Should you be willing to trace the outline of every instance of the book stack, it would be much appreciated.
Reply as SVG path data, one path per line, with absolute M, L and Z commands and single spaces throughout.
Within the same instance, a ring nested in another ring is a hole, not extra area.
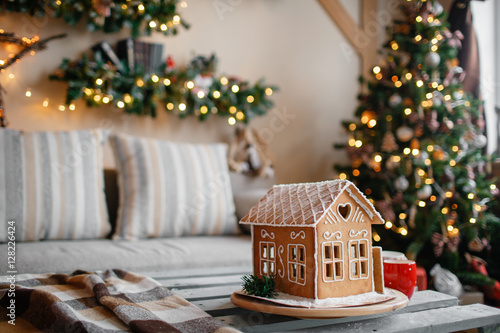
M 142 42 L 131 38 L 127 38 L 118 42 L 117 45 L 116 53 L 107 41 L 102 41 L 92 47 L 96 60 L 99 56 L 103 61 L 110 62 L 117 67 L 118 71 L 124 72 L 126 65 L 129 72 L 135 72 L 138 68 L 148 73 L 156 72 L 158 68 L 163 62 L 163 44 Z
M 145 71 L 149 73 L 155 72 L 163 62 L 163 44 L 142 42 L 131 38 L 126 39 L 118 42 L 117 50 L 119 58 L 125 61 L 131 71 L 133 71 L 137 68 L 141 68 Z

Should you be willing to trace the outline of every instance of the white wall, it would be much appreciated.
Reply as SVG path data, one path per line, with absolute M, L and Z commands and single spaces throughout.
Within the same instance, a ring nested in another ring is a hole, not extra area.
M 473 17 L 473 24 L 478 39 L 480 68 L 480 84 L 481 96 L 484 101 L 484 108 L 486 120 L 486 127 L 488 139 L 487 152 L 491 153 L 497 150 L 497 138 L 498 134 L 497 119 L 497 115 L 495 111 L 495 101 L 498 94 L 499 77 L 498 74 L 498 63 L 500 56 L 497 52 L 499 37 L 499 30 L 495 8 L 500 6 L 497 1 L 471 1 L 471 10 Z
M 186 64 L 194 54 L 208 54 L 215 51 L 219 58 L 219 72 L 237 75 L 253 82 L 264 76 L 267 82 L 280 86 L 280 92 L 274 95 L 276 107 L 272 114 L 254 120 L 251 125 L 260 130 L 269 128 L 278 114 L 288 114 L 290 118 L 273 135 L 271 144 L 276 156 L 278 182 L 316 181 L 333 177 L 332 163 L 345 159 L 342 153 L 332 150 L 332 143 L 346 140 L 340 125 L 341 120 L 352 116 L 357 101 L 359 61 L 356 57 L 346 57 L 339 45 L 345 41 L 340 32 L 316 1 L 286 0 L 219 1 L 232 5 L 232 9 L 221 15 L 213 8 L 217 1 L 190 0 L 182 16 L 193 26 L 173 38 L 157 34 L 145 39 L 165 44 L 166 54 L 171 54 L 178 65 Z M 61 112 L 57 108 L 65 99 L 66 84 L 48 81 L 47 76 L 57 68 L 64 56 L 76 60 L 94 44 L 105 38 L 112 44 L 124 37 L 125 33 L 109 35 L 87 32 L 80 26 L 73 28 L 58 20 L 35 19 L 21 14 L 8 14 L 2 17 L 2 29 L 20 34 L 24 32 L 29 36 L 38 33 L 42 38 L 66 31 L 70 35 L 65 39 L 51 42 L 47 50 L 24 58 L 0 76 L 6 91 L 6 112 L 11 128 L 30 130 L 61 130 L 98 127 L 111 125 L 114 130 L 139 135 L 179 141 L 204 142 L 229 140 L 234 130 L 224 118 L 213 118 L 203 124 L 192 118 L 180 120 L 160 109 L 158 119 L 125 115 L 110 108 L 88 108 L 79 100 L 76 110 Z M 113 166 L 113 158 L 107 149 L 106 166 Z M 44 97 L 50 98 L 49 108 L 41 107 Z M 24 96 L 28 86 L 32 92 L 31 99 Z M 349 3 L 350 11 L 359 4 Z M 14 79 L 7 78 L 10 73 L 15 75 Z

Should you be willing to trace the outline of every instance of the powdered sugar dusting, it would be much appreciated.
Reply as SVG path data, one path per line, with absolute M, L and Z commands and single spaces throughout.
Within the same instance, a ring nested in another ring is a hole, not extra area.
M 306 298 L 288 294 L 286 293 L 278 292 L 278 296 L 273 299 L 250 295 L 240 292 L 237 293 L 248 296 L 287 306 L 305 308 L 339 308 L 360 306 L 381 303 L 396 298 L 396 293 L 390 289 L 385 288 L 383 294 L 375 292 L 371 292 L 343 297 L 337 297 L 322 299 L 318 299 Z

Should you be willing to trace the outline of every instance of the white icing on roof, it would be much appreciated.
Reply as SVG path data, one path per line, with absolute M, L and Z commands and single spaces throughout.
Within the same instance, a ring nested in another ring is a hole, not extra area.
M 275 185 L 249 212 L 246 216 L 241 219 L 240 223 L 245 224 L 275 225 L 290 226 L 298 225 L 303 226 L 312 226 L 316 225 L 342 192 L 351 185 L 357 189 L 353 183 L 347 180 L 331 180 L 322 182 L 295 184 Z M 362 193 L 358 190 L 366 202 L 369 207 L 364 207 L 372 210 L 383 221 L 379 214 Z

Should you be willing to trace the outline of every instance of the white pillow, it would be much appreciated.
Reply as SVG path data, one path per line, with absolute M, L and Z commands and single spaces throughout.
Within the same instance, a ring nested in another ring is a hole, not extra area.
M 110 230 L 104 190 L 102 146 L 107 139 L 108 134 L 100 130 L 85 130 L 50 132 L 25 132 L 9 129 L 0 129 L 0 222 L 4 226 L 10 221 L 9 225 L 14 227 L 16 241 L 34 241 L 44 239 L 89 239 L 106 237 Z M 0 241 L 6 242 L 12 234 L 7 234 L 7 227 L 0 229 Z
M 223 144 L 194 144 L 178 143 L 119 134 L 110 137 L 117 165 L 120 200 L 117 223 L 114 239 L 131 239 L 180 236 L 187 235 L 210 235 L 233 234 L 237 229 L 235 211 L 227 163 L 227 146 Z

